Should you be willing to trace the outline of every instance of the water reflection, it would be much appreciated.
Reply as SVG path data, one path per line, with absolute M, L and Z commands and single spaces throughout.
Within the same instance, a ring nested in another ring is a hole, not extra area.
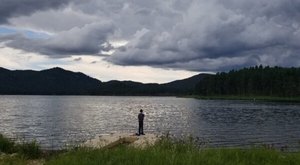
M 202 139 L 209 141 L 211 146 L 248 146 L 260 144 L 273 144 L 278 147 L 284 146 L 288 146 L 294 149 L 299 148 L 300 132 L 300 105 L 244 101 L 226 101 L 200 100 L 184 98 L 166 97 L 105 97 L 71 96 L 0 96 L 0 124 L 1 122 L 0 132 L 10 137 L 29 140 L 35 139 L 40 142 L 43 147 L 49 149 L 57 149 L 63 147 L 67 144 L 76 144 L 91 138 L 98 134 L 105 134 L 113 132 L 130 132 L 135 133 L 137 130 L 137 116 L 139 109 L 143 108 L 146 114 L 145 123 L 145 131 L 150 132 L 169 132 L 175 136 L 188 135 L 196 136 Z

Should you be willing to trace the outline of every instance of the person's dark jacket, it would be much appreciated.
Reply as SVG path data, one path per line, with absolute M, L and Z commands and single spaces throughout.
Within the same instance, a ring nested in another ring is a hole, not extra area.
M 144 118 L 144 114 L 143 113 L 139 113 L 138 118 L 139 121 L 142 122 L 143 122 Z

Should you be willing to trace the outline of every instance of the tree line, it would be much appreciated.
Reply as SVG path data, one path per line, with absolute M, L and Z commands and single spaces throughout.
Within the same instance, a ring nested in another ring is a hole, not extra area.
M 246 68 L 239 70 L 232 70 L 227 73 L 223 72 L 220 72 L 215 75 L 211 75 L 206 77 L 196 85 L 196 94 L 206 96 L 227 95 L 250 96 L 263 96 L 286 97 L 295 97 L 300 96 L 300 68 L 296 68 L 270 67 L 268 66 L 264 67 L 260 65 L 254 67 Z

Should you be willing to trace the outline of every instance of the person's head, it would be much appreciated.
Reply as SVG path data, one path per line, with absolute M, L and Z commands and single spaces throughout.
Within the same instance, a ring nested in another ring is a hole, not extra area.
M 143 111 L 141 108 L 140 110 L 141 114 Z

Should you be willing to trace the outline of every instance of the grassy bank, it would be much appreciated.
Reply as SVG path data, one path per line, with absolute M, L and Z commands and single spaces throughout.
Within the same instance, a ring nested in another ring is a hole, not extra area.
M 84 150 L 72 151 L 49 160 L 46 164 L 51 165 L 62 165 L 66 164 L 79 165 L 95 165 L 100 164 L 121 165 L 138 165 L 142 164 L 147 165 L 194 165 L 198 164 L 205 165 L 289 165 L 299 165 L 300 161 L 300 153 L 282 153 L 277 151 L 264 149 L 249 149 L 245 150 L 241 149 L 204 149 L 200 150 L 195 147 L 186 145 L 176 144 L 164 145 L 166 144 L 158 144 L 154 146 L 144 149 L 129 148 L 125 146 L 120 146 L 110 150 Z
M 25 158 L 30 159 L 36 159 L 42 156 L 42 152 L 39 145 L 38 145 L 36 141 L 28 142 L 16 143 L 0 134 L 0 152 L 6 154 L 16 154 L 20 155 Z
M 39 145 L 34 141 L 30 142 L 15 143 L 15 142 L 11 140 L 0 134 L 0 165 L 17 165 L 30 164 L 36 161 L 33 159 L 40 159 L 42 156 L 42 152 Z
M 245 149 L 213 149 L 201 148 L 189 141 L 175 141 L 168 139 L 163 139 L 153 146 L 150 146 L 143 149 L 135 148 L 123 145 L 120 145 L 111 149 L 96 149 L 80 148 L 74 149 L 61 153 L 50 156 L 43 156 L 38 159 L 43 159 L 46 161 L 36 161 L 37 164 L 56 165 L 97 165 L 101 164 L 118 165 L 138 165 L 142 164 L 147 165 L 177 165 L 193 165 L 197 164 L 210 165 L 299 165 L 300 161 L 300 152 L 296 153 L 285 153 L 273 150 L 261 148 Z M 13 157 L 9 156 L 1 156 L 0 161 L 0 165 L 13 164 L 33 164 L 26 157 L 18 156 Z
M 227 96 L 229 95 L 223 96 L 204 96 L 194 95 L 190 95 L 188 96 L 184 96 L 184 97 L 200 99 L 207 100 L 245 100 L 258 101 L 262 101 L 279 102 L 287 102 L 296 103 L 300 103 L 300 97 L 281 97 L 263 96 Z

